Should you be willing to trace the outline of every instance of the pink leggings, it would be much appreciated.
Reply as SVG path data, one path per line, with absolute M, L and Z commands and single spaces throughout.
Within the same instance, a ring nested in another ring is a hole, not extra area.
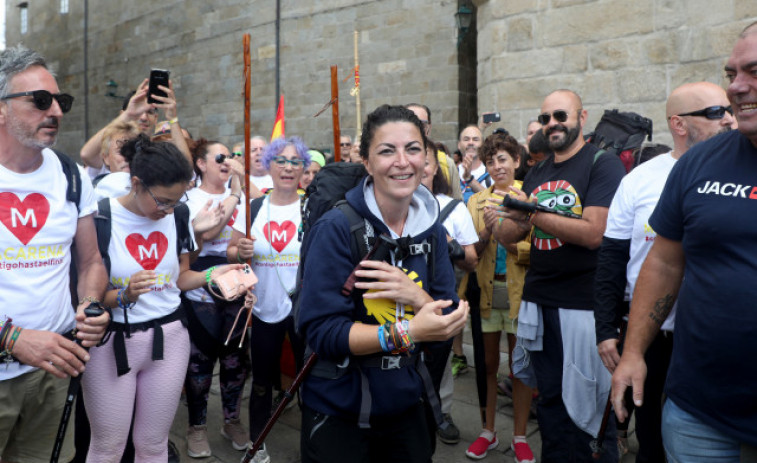
M 131 370 L 123 376 L 117 377 L 112 337 L 105 345 L 90 349 L 91 358 L 82 379 L 84 402 L 92 429 L 90 446 L 86 461 L 100 463 L 119 463 L 125 447 L 133 413 L 134 417 L 133 438 L 137 463 L 167 462 L 167 440 L 178 405 L 188 365 L 190 348 L 188 333 L 179 320 L 163 325 L 164 339 L 164 360 L 152 361 L 153 329 L 132 334 L 130 338 L 125 338 L 128 359 Z

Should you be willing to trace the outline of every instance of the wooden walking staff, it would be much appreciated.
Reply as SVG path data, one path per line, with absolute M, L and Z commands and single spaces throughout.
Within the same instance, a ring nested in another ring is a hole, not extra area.
M 246 238 L 251 239 L 250 222 L 250 147 L 250 111 L 251 89 L 251 70 L 250 47 L 250 34 L 243 34 L 244 60 L 244 132 L 245 162 L 244 192 L 246 203 L 245 207 L 246 227 Z
M 338 97 L 338 81 L 337 66 L 335 65 L 330 66 L 331 72 L 331 85 L 332 107 L 332 123 L 333 129 L 334 151 L 334 162 L 341 162 L 340 139 L 339 107 L 338 109 L 339 102 Z
M 351 92 L 351 93 L 356 99 L 356 133 L 355 140 L 357 141 L 361 135 L 362 131 L 361 113 L 360 92 L 359 58 L 358 53 L 358 31 L 354 31 L 354 59 L 355 63 L 354 74 L 355 85 Z

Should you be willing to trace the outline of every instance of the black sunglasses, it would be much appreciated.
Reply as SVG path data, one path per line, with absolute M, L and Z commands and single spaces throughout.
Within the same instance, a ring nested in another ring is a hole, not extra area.
M 234 157 L 238 156 L 242 157 L 242 153 L 236 152 L 234 152 L 228 155 L 222 154 L 218 154 L 215 156 L 215 160 L 218 164 L 222 164 L 225 160 L 227 158 L 233 160 Z
M 61 93 L 57 94 L 53 94 L 46 90 L 37 90 L 31 91 L 10 94 L 0 98 L 3 100 L 26 96 L 32 96 L 35 107 L 39 110 L 48 110 L 51 106 L 54 98 L 58 103 L 62 112 L 67 113 L 71 108 L 73 103 L 74 97 L 68 94 Z
M 568 116 L 568 112 L 564 110 L 555 110 L 552 114 L 546 113 L 541 114 L 537 117 L 537 121 L 543 126 L 547 125 L 550 121 L 552 117 L 558 122 L 562 123 L 567 121 Z
M 678 116 L 692 116 L 705 117 L 711 120 L 718 120 L 723 118 L 726 112 L 733 115 L 733 111 L 731 106 L 723 107 L 725 106 L 711 106 L 703 109 L 686 113 L 678 114 Z

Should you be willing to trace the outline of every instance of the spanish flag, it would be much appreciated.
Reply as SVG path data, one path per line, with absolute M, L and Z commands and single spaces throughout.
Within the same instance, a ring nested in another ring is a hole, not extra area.
M 284 95 L 282 94 L 280 98 L 275 121 L 272 132 L 271 141 L 277 138 L 285 136 L 285 128 L 284 105 Z

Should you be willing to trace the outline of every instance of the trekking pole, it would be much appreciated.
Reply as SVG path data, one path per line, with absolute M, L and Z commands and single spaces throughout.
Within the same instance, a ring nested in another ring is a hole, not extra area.
M 74 402 L 80 388 L 82 373 L 77 376 L 71 377 L 66 397 L 66 400 L 53 449 L 50 462 L 57 463 L 60 456 L 60 452 L 64 441 L 68 423 L 70 418 Z M 86 317 L 96 317 L 104 313 L 104 309 L 97 303 L 92 302 L 84 311 Z M 81 345 L 81 340 L 77 339 L 76 343 Z
M 293 383 L 286 391 L 283 398 L 250 449 L 248 449 L 240 463 L 249 463 L 263 444 L 266 437 L 286 407 L 293 397 L 302 382 L 309 373 L 317 359 L 317 354 L 312 353 L 307 359 L 303 367 L 294 379 Z
M 600 458 L 603 451 L 603 443 L 612 408 L 611 397 L 611 389 L 608 395 L 607 402 L 605 407 L 601 424 L 597 437 L 589 443 L 592 453 L 592 459 L 597 460 Z M 622 346 L 627 328 L 627 321 L 623 320 L 621 323 L 619 337 L 619 341 L 618 345 Z M 630 414 L 628 418 L 630 420 Z

